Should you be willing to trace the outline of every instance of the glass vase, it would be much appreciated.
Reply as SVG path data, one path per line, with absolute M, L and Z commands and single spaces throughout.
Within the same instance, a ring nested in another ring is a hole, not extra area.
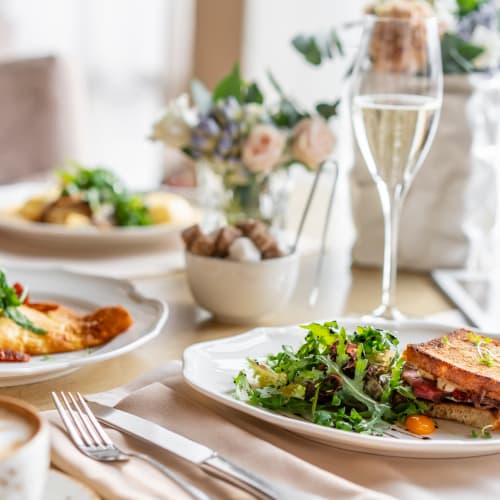
M 208 228 L 217 227 L 228 224 L 233 225 L 240 221 L 252 219 L 261 221 L 274 228 L 283 229 L 286 222 L 286 216 L 291 185 L 291 181 L 288 169 L 282 168 L 267 174 L 261 174 L 247 173 L 243 176 L 231 171 L 231 173 L 221 172 L 219 168 L 206 162 L 200 162 L 197 167 L 198 193 L 198 199 L 203 212 L 203 225 Z

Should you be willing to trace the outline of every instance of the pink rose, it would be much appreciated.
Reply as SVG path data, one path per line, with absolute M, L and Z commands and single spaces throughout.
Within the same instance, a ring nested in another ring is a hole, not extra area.
M 269 173 L 280 161 L 286 142 L 286 138 L 284 134 L 274 127 L 270 125 L 259 124 L 252 129 L 243 147 L 242 154 L 242 159 L 245 166 L 251 171 L 256 172 Z
M 318 116 L 314 118 L 306 118 L 297 123 L 293 131 L 293 139 L 292 152 L 295 159 L 312 169 L 316 169 L 324 161 L 330 156 L 335 144 L 335 138 L 326 121 Z

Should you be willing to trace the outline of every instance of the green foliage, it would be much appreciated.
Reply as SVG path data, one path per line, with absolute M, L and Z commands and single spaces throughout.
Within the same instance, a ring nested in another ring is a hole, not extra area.
M 474 68 L 472 61 L 477 57 L 484 52 L 483 48 L 466 42 L 456 35 L 449 33 L 445 33 L 442 39 L 441 44 L 443 64 L 443 70 L 445 74 L 464 73 L 473 72 Z
M 332 117 L 338 115 L 338 107 L 340 103 L 340 99 L 338 99 L 332 103 L 320 103 L 316 105 L 316 110 L 320 116 L 322 116 L 325 120 L 329 120 Z
M 317 66 L 321 64 L 326 59 L 333 59 L 344 54 L 343 46 L 340 37 L 335 29 L 331 29 L 330 32 L 325 35 L 318 34 L 316 35 L 308 35 L 300 34 L 292 39 L 292 46 L 310 63 Z
M 458 11 L 459 16 L 463 17 L 479 9 L 482 4 L 487 2 L 490 0 L 456 0 Z
M 248 83 L 241 78 L 239 65 L 235 64 L 230 73 L 217 84 L 212 95 L 212 102 L 216 102 L 224 100 L 229 97 L 233 97 L 240 103 L 254 103 L 261 104 L 265 101 L 263 95 L 258 86 L 255 82 Z
M 19 298 L 14 288 L 10 287 L 7 281 L 6 275 L 4 271 L 0 270 L 0 314 L 11 320 L 18 325 L 35 333 L 42 335 L 48 333 L 43 329 L 38 327 L 23 314 L 19 311 L 18 307 L 23 304 L 25 292 L 21 298 Z
M 308 62 L 313 65 L 318 66 L 326 61 L 335 59 L 344 55 L 342 42 L 337 31 L 333 29 L 328 34 L 299 34 L 292 39 L 292 45 L 304 58 Z M 442 38 L 441 43 L 441 48 L 443 64 L 443 70 L 445 74 L 463 74 L 475 71 L 472 61 L 484 52 L 484 48 L 467 42 L 454 33 L 446 32 Z M 461 18 L 476 10 L 488 0 L 457 0 L 458 14 Z M 328 117 L 328 108 L 323 107 L 321 111 L 317 108 L 318 112 L 324 117 Z M 336 113 L 336 108 L 332 108 L 334 112 L 331 116 Z M 353 68 L 348 71 L 349 75 Z
M 392 333 L 369 326 L 359 327 L 354 332 L 348 332 L 334 321 L 322 324 L 314 323 L 303 326 L 308 332 L 303 343 L 296 351 L 285 345 L 279 353 L 269 355 L 264 362 L 248 360 L 254 382 L 250 382 L 249 375 L 242 370 L 235 379 L 235 397 L 251 404 L 300 416 L 320 425 L 363 433 L 380 434 L 393 422 L 402 421 L 406 416 L 424 411 L 426 405 L 417 401 L 410 388 L 401 379 L 403 361 L 397 350 L 398 341 Z
M 243 94 L 242 89 L 243 85 L 243 81 L 241 78 L 238 64 L 235 64 L 232 69 L 230 73 L 218 83 L 214 90 L 212 98 L 214 103 L 215 102 L 226 99 L 228 97 L 232 96 L 237 99 L 238 102 L 243 102 Z

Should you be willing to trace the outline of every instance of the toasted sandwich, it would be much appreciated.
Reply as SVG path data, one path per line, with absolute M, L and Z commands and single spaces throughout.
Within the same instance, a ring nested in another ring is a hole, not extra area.
M 456 421 L 475 427 L 500 431 L 500 342 L 464 329 L 459 329 L 446 336 L 418 344 L 409 344 L 405 350 L 404 357 L 406 361 L 402 377 L 411 386 L 416 397 L 428 403 L 428 416 Z

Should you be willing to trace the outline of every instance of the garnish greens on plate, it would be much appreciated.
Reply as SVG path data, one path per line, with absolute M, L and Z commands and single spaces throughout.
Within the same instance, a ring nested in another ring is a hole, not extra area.
M 127 190 L 124 184 L 113 172 L 104 168 L 86 168 L 76 163 L 71 163 L 67 168 L 56 171 L 59 181 L 58 186 L 49 192 L 30 198 L 17 209 L 16 213 L 25 219 L 35 222 L 66 225 L 71 227 L 94 226 L 102 228 L 113 227 L 132 227 L 171 223 L 180 224 L 192 223 L 195 219 L 193 209 L 187 200 L 173 193 L 153 192 L 142 194 L 133 193 Z
M 397 348 L 399 341 L 391 332 L 367 326 L 358 326 L 355 331 L 349 332 L 335 321 L 322 324 L 314 323 L 301 327 L 308 331 L 303 344 L 297 350 L 285 345 L 278 354 L 270 354 L 264 362 L 248 359 L 251 375 L 242 370 L 235 379 L 235 397 L 248 403 L 268 409 L 300 416 L 319 425 L 361 433 L 380 435 L 393 423 L 404 422 L 409 416 L 425 413 L 426 404 L 417 400 L 411 389 L 401 378 L 404 361 Z
M 37 326 L 20 311 L 19 308 L 25 301 L 28 295 L 28 290 L 17 283 L 13 287 L 9 286 L 5 272 L 0 269 L 0 315 L 10 320 L 19 326 L 34 333 L 42 335 L 46 334 L 46 330 Z
M 63 187 L 61 196 L 77 197 L 86 202 L 94 215 L 104 212 L 111 212 L 116 226 L 145 226 L 153 223 L 145 203 L 141 196 L 129 193 L 121 181 L 110 171 L 104 168 L 88 169 L 75 164 L 72 168 L 58 172 Z

